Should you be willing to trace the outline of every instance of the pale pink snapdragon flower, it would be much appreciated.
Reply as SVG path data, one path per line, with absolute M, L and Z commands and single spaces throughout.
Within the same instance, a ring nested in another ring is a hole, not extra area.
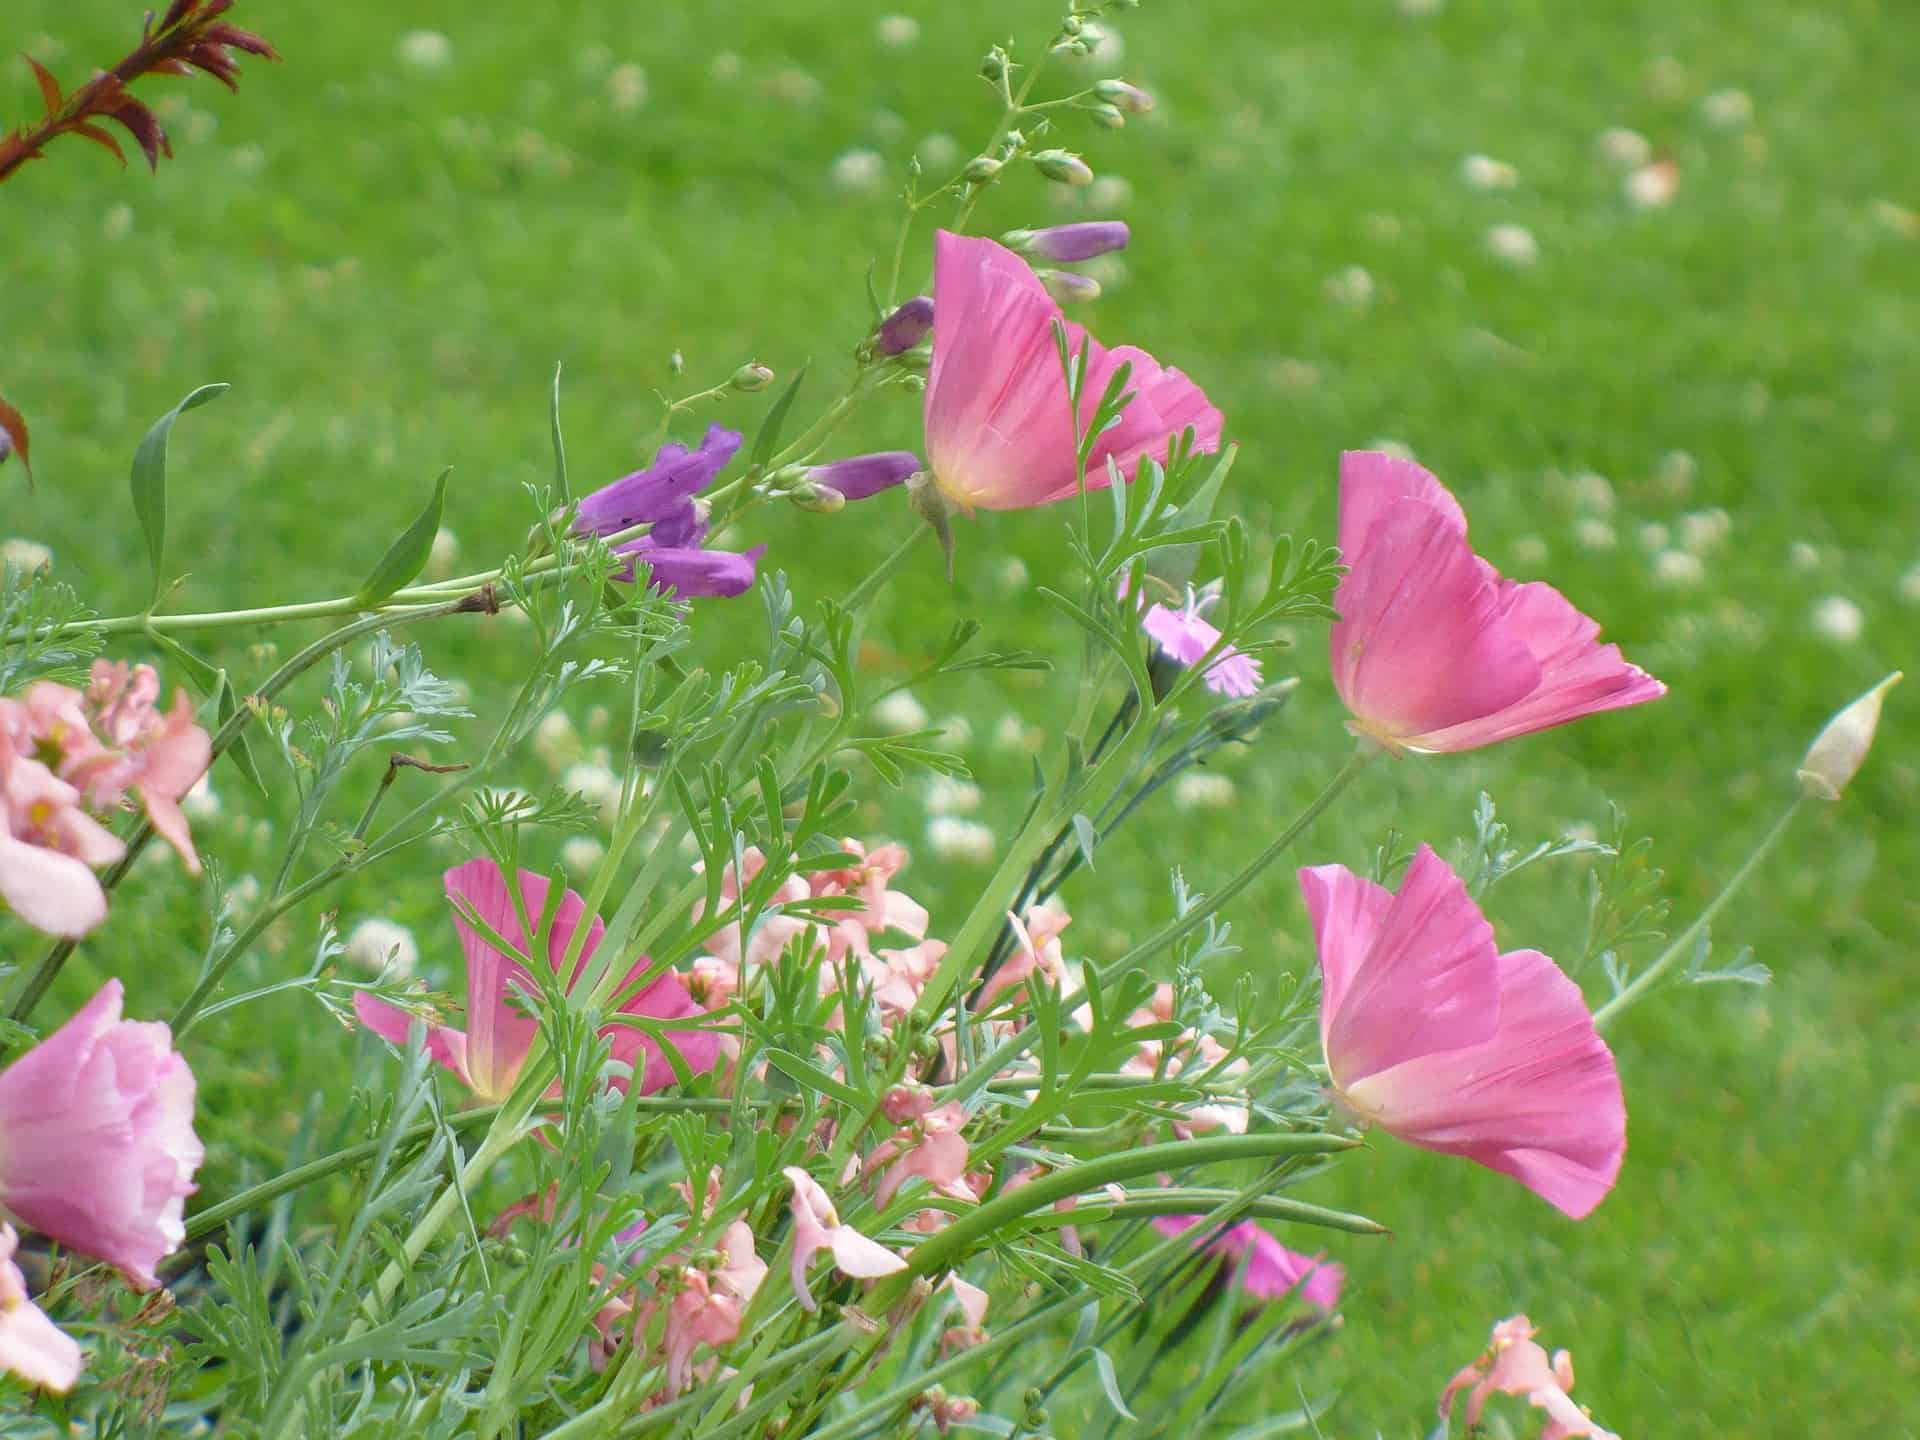
M 1162 1075 L 1169 1079 L 1187 1072 L 1239 1079 L 1251 1070 L 1245 1058 L 1228 1059 L 1230 1051 L 1212 1036 L 1187 1027 L 1171 1041 L 1147 1040 L 1119 1067 L 1124 1074 L 1149 1078 Z M 1246 1101 L 1212 1098 L 1187 1104 L 1184 1108 L 1185 1119 L 1170 1126 L 1179 1139 L 1223 1129 L 1232 1134 L 1246 1134 L 1250 1121 L 1250 1108 Z M 1156 986 L 1150 1007 L 1135 1011 L 1128 1022 L 1137 1028 L 1173 1020 L 1173 986 L 1163 983 Z
M 694 1266 L 683 1267 L 675 1281 L 682 1287 L 668 1304 L 662 1339 L 667 1398 L 674 1398 L 689 1388 L 693 1378 L 692 1356 L 701 1344 L 719 1350 L 739 1337 L 744 1312 L 758 1291 L 769 1267 L 758 1257 L 751 1228 L 743 1219 L 728 1225 L 719 1242 L 721 1262 L 710 1271 Z
M 1324 1253 L 1312 1257 L 1289 1250 L 1256 1222 L 1244 1221 L 1225 1228 L 1203 1246 L 1209 1253 L 1222 1257 L 1236 1268 L 1243 1266 L 1241 1286 L 1250 1298 L 1271 1302 L 1296 1294 L 1305 1303 L 1329 1314 L 1337 1308 L 1345 1277 L 1344 1266 L 1324 1261 Z M 1151 1224 L 1162 1234 L 1174 1237 L 1202 1224 L 1204 1217 L 1197 1215 L 1157 1216 Z M 1207 1238 L 1199 1234 L 1194 1241 L 1197 1247 Z
M 1470 1431 L 1478 1425 L 1486 1402 L 1493 1393 L 1524 1396 L 1548 1418 L 1540 1440 L 1573 1440 L 1577 1437 L 1590 1437 L 1594 1440 L 1619 1440 L 1618 1436 L 1595 1423 L 1589 1413 L 1569 1397 L 1575 1379 L 1569 1352 L 1562 1348 L 1551 1356 L 1532 1337 L 1538 1332 L 1525 1315 L 1516 1315 L 1495 1324 L 1487 1351 L 1455 1375 L 1443 1392 L 1437 1410 L 1442 1419 L 1450 1419 L 1454 1399 L 1463 1390 L 1468 1392 L 1462 1418 Z
M 82 809 L 80 792 L 32 757 L 32 735 L 23 704 L 0 699 L 0 899 L 26 923 L 46 933 L 70 939 L 82 937 L 103 922 L 108 912 L 107 899 L 93 868 L 119 860 L 126 853 L 123 843 Z
M 752 970 L 777 960 L 794 940 L 806 934 L 814 922 L 802 916 L 783 914 L 781 905 L 809 898 L 813 894 L 805 877 L 797 874 L 788 876 L 761 912 L 750 935 L 739 919 L 723 924 L 707 941 L 708 955 L 740 974 L 744 949 L 745 968 Z M 756 846 L 746 847 L 740 868 L 729 862 L 723 869 L 721 886 L 722 912 L 732 909 L 745 885 L 750 885 L 765 867 L 765 854 Z M 693 907 L 693 917 L 697 922 L 705 912 L 704 898 Z M 693 865 L 695 874 L 704 873 L 704 861 Z
M 1029 907 L 1024 917 L 1007 916 L 1016 934 L 1016 947 L 983 986 L 975 1009 L 985 1012 L 998 997 L 1023 985 L 1030 976 L 1038 973 L 1051 985 L 1058 987 L 1068 978 L 1060 935 L 1072 922 L 1072 916 L 1056 901 L 1051 900 Z
M 1117 424 L 1095 440 L 1085 475 L 1089 489 L 1108 485 L 1108 459 L 1129 482 L 1143 458 L 1164 458 L 1174 440 L 1192 427 L 1197 452 L 1218 451 L 1223 418 L 1189 377 L 1133 347 L 1104 348 L 1078 325 L 1061 319 L 1061 309 L 1023 258 L 991 240 L 941 232 L 935 239 L 934 339 L 925 402 L 926 455 L 935 485 L 947 501 L 964 511 L 1015 509 L 1057 502 L 1077 493 L 1074 435 L 1053 325 L 1062 322 L 1073 353 L 1087 345 L 1088 365 L 1080 406 L 1080 426 L 1085 429 L 1109 381 L 1123 362 L 1132 365 L 1128 386 L 1134 397 Z
M 1334 1100 L 1340 1110 L 1423 1148 L 1458 1155 L 1513 1177 L 1576 1220 L 1592 1212 L 1616 1182 L 1626 1147 L 1626 1111 L 1614 1058 L 1598 1034 L 1581 991 L 1544 953 L 1527 950 L 1499 953 L 1492 928 L 1451 868 L 1424 844 L 1415 855 L 1397 895 L 1336 864 L 1300 870 L 1299 878 L 1315 931 L 1323 986 L 1319 1026 Z
M 950 1291 L 961 1312 L 962 1325 L 948 1327 L 942 1334 L 941 1353 L 943 1357 L 974 1347 L 985 1342 L 988 1337 L 984 1324 L 990 1297 L 985 1290 L 968 1282 L 956 1272 L 951 1272 L 940 1288 Z
M 53 1322 L 30 1298 L 22 1271 L 13 1259 L 18 1245 L 18 1235 L 10 1224 L 0 1223 L 0 1374 L 14 1374 L 29 1384 L 62 1394 L 72 1388 L 85 1362 L 79 1345 Z
M 1333 683 L 1353 717 L 1349 728 L 1393 751 L 1450 752 L 1474 749 L 1602 711 L 1644 703 L 1666 693 L 1660 681 L 1625 660 L 1617 646 L 1598 643 L 1599 627 L 1547 583 L 1507 581 L 1474 552 L 1467 538 L 1467 520 L 1457 501 L 1434 476 L 1416 464 L 1379 452 L 1348 452 L 1341 457 L 1340 557 L 1349 568 L 1336 590 L 1330 643 Z
M 835 1206 L 823 1188 L 802 1168 L 789 1166 L 782 1171 L 793 1187 L 791 1210 L 793 1221 L 791 1276 L 795 1296 L 803 1309 L 813 1313 L 818 1307 L 808 1290 L 806 1273 L 815 1255 L 823 1249 L 831 1252 L 836 1269 L 853 1278 L 875 1278 L 904 1270 L 907 1261 L 839 1219 Z
M 869 1175 L 885 1167 L 874 1190 L 876 1203 L 885 1208 L 901 1185 L 910 1177 L 919 1177 L 937 1192 L 972 1203 L 975 1194 L 965 1181 L 970 1148 L 962 1133 L 968 1117 L 964 1106 L 956 1101 L 932 1108 L 880 1143 L 867 1157 L 864 1168 Z
M 74 1016 L 0 1073 L 0 1210 L 74 1250 L 108 1262 L 142 1290 L 157 1286 L 156 1266 L 185 1239 L 184 1205 L 205 1152 L 193 1128 L 195 1079 L 184 1058 L 175 1052 L 167 1024 L 122 1020 L 122 986 L 111 979 Z
M 194 721 L 192 706 L 185 689 L 176 689 L 172 709 L 162 712 L 158 706 L 160 683 L 153 667 L 95 660 L 85 695 L 85 710 L 104 748 L 62 767 L 62 775 L 88 795 L 91 807 L 104 812 L 118 805 L 127 791 L 136 791 L 153 829 L 179 854 L 190 873 L 198 873 L 201 867 L 179 802 L 205 772 L 211 760 L 211 739 Z M 47 685 L 43 683 L 27 693 L 30 708 Z
M 858 909 L 838 912 L 826 926 L 827 962 L 837 965 L 849 949 L 863 956 L 872 954 L 874 938 L 893 931 L 917 942 L 925 939 L 929 921 L 928 911 L 904 892 L 891 888 L 891 880 L 908 864 L 908 851 L 896 844 L 880 846 L 869 853 L 860 840 L 848 838 L 841 841 L 841 849 L 855 857 L 857 863 L 840 869 L 814 872 L 807 881 L 812 896 L 850 896 L 861 901 Z
M 453 919 L 465 954 L 467 978 L 466 1029 L 436 1023 L 426 1028 L 427 1052 L 484 1101 L 503 1101 L 511 1092 L 540 1025 L 514 996 L 515 988 L 533 997 L 541 991 L 531 972 L 468 925 L 458 909 Z M 449 899 L 459 899 L 521 955 L 529 955 L 530 945 L 520 914 L 538 923 L 548 896 L 548 879 L 525 869 L 518 873 L 519 906 L 496 862 L 482 856 L 446 872 L 442 880 Z M 643 1094 L 653 1093 L 674 1082 L 674 1071 L 653 1035 L 615 1020 L 601 1027 L 614 1060 L 629 1067 Z M 704 1014 L 675 973 L 662 974 L 619 1003 L 617 1013 L 659 1020 L 683 1019 Z M 363 990 L 355 993 L 355 1013 L 367 1028 L 395 1045 L 405 1045 L 413 1015 Z M 569 888 L 557 908 L 547 938 L 547 963 L 557 972 L 586 911 L 582 898 Z M 671 1042 L 694 1075 L 712 1070 L 719 1059 L 718 1037 L 710 1030 L 689 1028 L 670 1031 Z M 594 916 L 566 987 L 569 993 L 582 976 L 604 933 L 604 923 Z M 623 982 L 622 993 L 651 967 L 640 955 Z
M 928 939 L 902 949 L 883 949 L 873 954 L 860 956 L 863 972 L 872 989 L 873 1000 L 884 1018 L 894 1022 L 911 1013 L 926 985 L 937 971 L 948 947 L 945 941 Z

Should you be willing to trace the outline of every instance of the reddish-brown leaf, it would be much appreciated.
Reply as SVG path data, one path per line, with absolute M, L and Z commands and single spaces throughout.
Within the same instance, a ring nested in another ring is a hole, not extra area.
M 226 24 L 217 24 L 208 29 L 204 37 L 205 42 L 227 46 L 266 58 L 279 58 L 270 43 L 262 37 Z
M 193 8 L 196 0 L 173 0 L 160 23 L 160 29 L 164 31 L 174 25 Z
M 154 113 L 144 103 L 128 95 L 107 115 L 128 130 L 149 160 L 150 168 L 157 171 L 158 160 L 163 153 L 171 158 L 172 152 L 169 140 Z
M 58 111 L 64 101 L 58 82 L 47 69 L 31 56 L 23 56 L 32 68 L 46 107 L 46 111 L 50 115 Z
M 186 52 L 184 58 L 191 64 L 202 70 L 237 94 L 238 68 L 224 49 L 216 45 L 196 44 Z
M 26 423 L 18 411 L 0 397 L 0 432 L 3 432 L 11 450 L 17 452 L 30 479 L 32 474 L 29 457 L 29 437 Z M 4 453 L 0 453 L 0 459 L 5 459 Z
M 97 143 L 114 155 L 123 166 L 127 163 L 123 152 L 117 141 L 107 132 L 91 122 L 81 122 L 73 126 L 73 132 Z

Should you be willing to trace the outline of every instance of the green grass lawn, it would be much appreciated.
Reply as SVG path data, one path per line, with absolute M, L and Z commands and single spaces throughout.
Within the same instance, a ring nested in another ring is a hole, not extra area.
M 1336 452 L 1389 439 L 1409 447 L 1462 497 L 1480 549 L 1507 573 L 1552 579 L 1672 689 L 1666 702 L 1474 755 L 1378 766 L 1297 855 L 1363 865 L 1387 829 L 1452 844 L 1484 788 L 1525 840 L 1604 821 L 1611 798 L 1649 835 L 1680 920 L 1711 897 L 1789 795 L 1798 754 L 1830 710 L 1912 656 L 1920 590 L 1920 180 L 1911 152 L 1920 13 L 1876 0 L 1460 0 L 1418 19 L 1385 0 L 1318 6 L 1187 0 L 1149 5 L 1126 23 L 1123 71 L 1161 101 L 1122 133 L 1062 128 L 1104 178 L 1102 212 L 1022 178 L 988 200 L 981 229 L 1116 212 L 1134 226 L 1124 270 L 1086 318 L 1105 337 L 1142 343 L 1202 381 L 1242 446 L 1232 500 L 1260 537 L 1333 534 Z M 785 375 L 811 357 L 824 402 L 861 332 L 868 259 L 891 253 L 906 155 L 944 133 L 969 153 L 995 119 L 975 63 L 992 39 L 1038 40 L 1056 15 L 1041 3 L 915 4 L 916 41 L 883 42 L 877 5 L 556 0 L 543 6 L 246 0 L 234 18 L 274 40 L 284 65 L 249 64 L 237 98 L 203 81 L 150 82 L 179 152 L 154 178 L 70 140 L 0 191 L 0 389 L 33 420 L 38 491 L 7 468 L 3 532 L 51 545 L 57 571 L 109 614 L 143 602 L 147 561 L 126 500 L 126 461 L 145 426 L 202 381 L 236 387 L 174 434 L 175 609 L 209 609 L 341 593 L 355 585 L 448 463 L 457 467 L 447 522 L 476 568 L 521 540 L 525 483 L 549 474 L 545 389 L 559 360 L 575 476 L 611 478 L 640 462 L 661 405 L 757 357 Z M 1718 929 L 1723 953 L 1750 944 L 1776 984 L 1685 988 L 1635 1013 L 1613 1033 L 1629 1097 L 1631 1154 L 1615 1195 L 1577 1226 L 1499 1176 L 1380 1140 L 1314 1196 L 1382 1217 L 1395 1238 L 1333 1246 L 1350 1271 L 1343 1327 L 1323 1365 L 1346 1384 L 1327 1435 L 1424 1434 L 1438 1389 L 1500 1316 L 1524 1309 L 1579 1363 L 1578 1397 L 1623 1435 L 1908 1435 L 1920 1376 L 1920 1294 L 1906 1209 L 1920 1183 L 1920 988 L 1914 980 L 1914 696 L 1895 691 L 1878 752 L 1842 806 L 1807 817 Z M 1303 677 L 1294 706 L 1223 770 L 1236 788 L 1225 808 L 1169 808 L 1068 892 L 1082 951 L 1112 955 L 1164 909 L 1169 866 L 1204 888 L 1315 792 L 1345 747 L 1317 628 L 1268 670 Z M 1061 516 L 1040 511 L 965 523 L 951 589 L 929 558 L 872 648 L 881 666 L 921 652 L 957 614 L 979 614 L 997 647 L 1079 644 L 1031 587 L 1065 564 Z M 310 1092 L 340 1096 L 357 1043 L 290 996 L 204 1032 L 207 1100 L 285 1092 L 286 1131 L 257 1128 L 258 1153 L 216 1155 L 209 1176 L 269 1165 Z M 843 590 L 912 523 L 894 497 L 832 517 L 769 514 L 749 522 L 805 598 Z M 205 937 L 154 897 L 152 925 L 109 927 L 69 970 L 63 1002 L 114 970 L 144 1015 L 184 994 Z M 29 49 L 71 85 L 132 42 L 137 6 L 13 0 L 0 18 L 0 50 Z M 935 717 L 965 716 L 987 821 L 1017 821 L 1028 758 L 1000 740 L 1006 692 L 987 679 L 920 695 Z M 1572 862 L 1507 881 L 1491 905 L 1504 944 L 1578 953 L 1584 880 Z M 1266 977 L 1310 965 L 1310 937 L 1289 874 L 1275 874 L 1230 911 L 1246 968 Z M 378 913 L 415 925 L 429 967 L 453 963 L 426 857 L 340 897 L 342 927 Z M 422 635 L 435 666 L 490 693 L 516 632 L 478 619 Z M 1640 208 L 1600 136 L 1628 127 L 1678 172 L 1670 204 Z M 922 846 L 911 886 L 950 925 L 983 872 Z M 918 407 L 896 394 L 846 430 L 848 448 L 919 446 Z M 263 863 L 237 781 L 205 844 L 231 874 Z M 924 793 L 872 784 L 868 831 L 921 841 Z M 295 635 L 232 635 L 221 659 L 251 677 Z M 1018 719 L 1045 730 L 1068 701 L 1045 680 L 1012 689 Z M 0 65 L 0 124 L 34 112 L 31 74 Z M 424 26 L 445 32 L 444 65 L 408 63 L 402 37 Z M 1476 152 L 1512 167 L 1512 188 L 1476 188 L 1461 167 Z M 756 602 L 703 607 L 708 632 L 760 624 Z M 764 400 L 740 397 L 696 417 L 751 426 Z M 305 925 L 259 966 L 305 964 Z

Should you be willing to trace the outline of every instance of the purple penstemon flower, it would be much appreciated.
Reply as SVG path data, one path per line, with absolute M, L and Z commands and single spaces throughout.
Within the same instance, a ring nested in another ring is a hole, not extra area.
M 870 453 L 806 468 L 805 480 L 814 486 L 834 491 L 846 501 L 862 500 L 899 485 L 924 468 L 919 456 L 913 452 L 891 451 Z
M 582 500 L 574 526 L 576 532 L 611 536 L 641 523 L 651 526 L 649 534 L 614 546 L 614 551 L 631 562 L 617 578 L 630 581 L 636 577 L 633 561 L 642 560 L 649 566 L 651 588 L 684 597 L 738 595 L 751 588 L 764 545 L 743 553 L 702 549 L 708 530 L 708 506 L 694 497 L 710 485 L 742 445 L 743 435 L 714 423 L 696 450 L 674 441 L 661 447 L 649 466 L 600 488 Z
M 1202 613 L 1215 597 L 1188 589 L 1186 605 L 1176 610 L 1156 603 L 1146 607 L 1141 617 L 1141 626 L 1165 656 L 1183 666 L 1191 667 L 1207 655 L 1220 638 L 1220 631 L 1205 620 Z M 1261 662 L 1229 646 L 1209 665 L 1203 677 L 1204 684 L 1215 693 L 1238 697 L 1252 696 L 1259 690 L 1263 677 Z
M 1061 263 L 1079 262 L 1125 248 L 1130 238 L 1129 226 L 1123 221 L 1107 220 L 1069 223 L 1035 230 L 1014 231 L 1003 237 L 1004 244 L 1023 253 Z

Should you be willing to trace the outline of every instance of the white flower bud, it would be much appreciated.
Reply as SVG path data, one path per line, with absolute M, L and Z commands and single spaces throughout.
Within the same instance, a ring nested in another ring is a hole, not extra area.
M 1796 775 L 1803 791 L 1810 798 L 1837 801 L 1863 763 L 1873 743 L 1885 692 L 1903 677 L 1897 670 L 1836 714 L 1811 745 Z

